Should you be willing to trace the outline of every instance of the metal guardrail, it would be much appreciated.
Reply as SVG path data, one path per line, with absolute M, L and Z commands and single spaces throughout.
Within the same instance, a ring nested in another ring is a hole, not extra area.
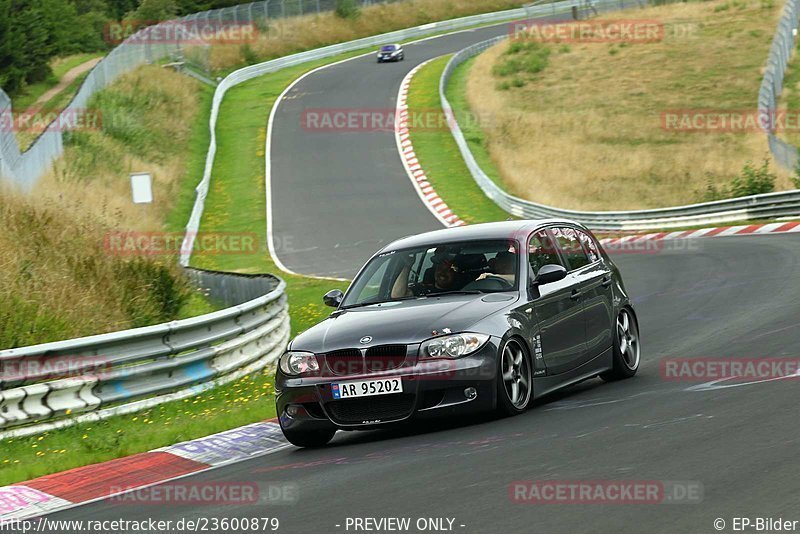
M 96 420 L 193 395 L 200 391 L 257 370 L 274 361 L 283 352 L 289 337 L 289 321 L 285 282 L 273 276 L 241 277 L 227 282 L 227 287 L 238 285 L 242 294 L 258 292 L 261 296 L 217 312 L 189 319 L 118 332 L 0 351 L 0 429 L 29 425 L 0 432 L 0 438 L 28 435 L 86 420 Z M 199 271 L 194 274 L 204 285 L 215 284 L 208 277 L 225 277 L 221 274 Z M 74 417 L 82 412 L 90 412 L 83 416 Z
M 795 45 L 795 40 L 798 27 L 798 15 L 800 15 L 800 0 L 787 0 L 774 37 L 771 46 L 763 79 L 760 87 L 758 101 L 758 114 L 762 119 L 762 126 L 768 137 L 768 143 L 771 152 L 777 161 L 786 168 L 793 169 L 798 165 L 798 148 L 778 138 L 775 134 L 775 121 L 771 119 L 778 110 L 778 100 L 783 88 L 784 76 Z
M 298 65 L 348 52 L 366 49 L 390 42 L 400 42 L 433 34 L 466 28 L 477 25 L 514 20 L 526 17 L 563 14 L 570 13 L 573 6 L 580 6 L 580 0 L 566 0 L 560 2 L 466 17 L 414 27 L 325 47 L 288 56 L 243 68 L 233 72 L 220 82 L 213 97 L 209 126 L 210 132 L 210 142 L 202 179 L 196 188 L 196 198 L 181 250 L 185 251 L 180 258 L 181 265 L 187 266 L 190 260 L 194 239 L 197 234 L 209 188 L 216 150 L 216 125 L 222 100 L 230 88 L 259 76 L 292 66 Z M 622 5 L 623 0 L 607 0 L 609 4 Z M 264 156 L 269 159 L 269 153 Z
M 561 217 L 579 221 L 594 229 L 615 230 L 641 230 L 659 228 L 673 228 L 693 225 L 716 224 L 750 219 L 800 216 L 800 190 L 762 194 L 696 204 L 647 210 L 615 211 L 585 211 L 561 209 L 537 203 L 511 195 L 498 186 L 483 170 L 477 162 L 466 141 L 446 94 L 447 86 L 456 67 L 508 37 L 501 36 L 465 48 L 453 56 L 446 66 L 440 81 L 439 91 L 441 104 L 446 117 L 453 117 L 447 123 L 471 174 L 485 195 L 510 214 L 524 218 Z M 620 0 L 599 0 L 593 5 L 602 10 L 614 9 Z M 798 0 L 787 0 L 796 7 L 786 9 L 796 23 Z M 785 14 L 778 29 L 785 29 L 790 27 Z M 779 140 L 770 134 L 770 147 Z M 776 150 L 786 150 L 776 145 Z

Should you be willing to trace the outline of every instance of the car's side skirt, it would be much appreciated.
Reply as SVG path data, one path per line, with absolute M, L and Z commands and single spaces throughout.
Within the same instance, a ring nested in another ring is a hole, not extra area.
M 533 378 L 533 387 L 534 398 L 538 398 L 554 391 L 596 376 L 601 373 L 613 369 L 613 352 L 610 346 L 605 352 L 582 365 L 569 371 L 554 375 Z

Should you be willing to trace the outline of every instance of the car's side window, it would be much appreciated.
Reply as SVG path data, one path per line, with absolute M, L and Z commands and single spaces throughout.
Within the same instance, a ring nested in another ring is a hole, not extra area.
M 578 235 L 580 240 L 583 244 L 590 260 L 592 263 L 600 259 L 600 254 L 597 245 L 592 237 L 583 231 L 577 230 Z
M 569 270 L 575 270 L 587 265 L 591 262 L 580 241 L 576 229 L 565 227 L 552 228 L 553 234 L 559 247 L 564 255 L 569 265 Z
M 539 269 L 543 266 L 548 264 L 561 265 L 561 261 L 554 245 L 550 237 L 545 230 L 540 230 L 533 234 L 529 240 L 528 251 L 529 262 L 533 272 L 534 276 L 538 274 Z

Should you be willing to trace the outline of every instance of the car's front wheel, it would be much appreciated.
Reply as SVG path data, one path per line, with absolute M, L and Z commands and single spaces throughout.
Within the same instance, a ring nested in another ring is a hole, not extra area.
M 600 375 L 603 380 L 610 381 L 633 377 L 638 370 L 640 359 L 640 347 L 638 321 L 630 308 L 623 308 L 619 313 L 615 323 L 613 348 L 613 369 Z
M 523 344 L 514 337 L 504 342 L 500 351 L 497 391 L 497 407 L 499 412 L 504 415 L 515 415 L 523 412 L 527 408 L 532 396 L 532 374 L 530 357 Z
M 289 442 L 296 446 L 307 448 L 323 447 L 329 443 L 333 437 L 336 431 L 335 429 L 319 430 L 308 430 L 286 429 L 282 427 L 283 434 Z

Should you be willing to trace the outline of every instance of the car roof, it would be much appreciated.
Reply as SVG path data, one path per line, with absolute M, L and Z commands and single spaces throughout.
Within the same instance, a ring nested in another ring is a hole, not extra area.
M 468 225 L 443 229 L 405 237 L 397 240 L 384 247 L 381 252 L 432 245 L 482 239 L 505 239 L 522 237 L 527 238 L 528 233 L 541 226 L 551 224 L 565 224 L 574 225 L 583 228 L 579 223 L 564 219 L 529 219 Z

